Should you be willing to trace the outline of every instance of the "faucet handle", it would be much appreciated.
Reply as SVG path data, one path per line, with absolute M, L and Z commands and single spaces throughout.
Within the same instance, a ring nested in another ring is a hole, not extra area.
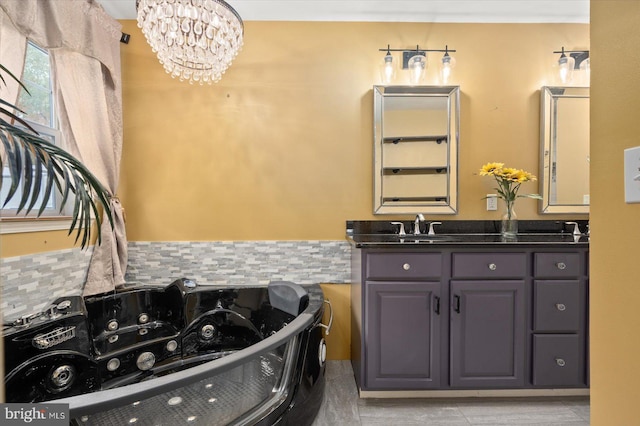
M 439 222 L 431 222 L 429 225 L 428 235 L 435 235 L 434 225 L 440 225 L 443 223 Z
M 406 235 L 404 224 L 403 222 L 391 222 L 392 225 L 399 225 L 399 230 L 398 235 L 401 237 L 405 237 Z
M 420 235 L 421 233 L 420 227 L 420 223 L 425 221 L 424 215 L 420 213 L 418 214 L 417 214 L 415 219 L 414 222 L 414 229 L 413 234 L 416 235 Z
M 581 230 L 580 232 L 579 226 L 577 222 L 565 222 L 566 225 L 574 225 L 574 228 L 572 234 L 577 236 L 578 235 L 582 235 Z

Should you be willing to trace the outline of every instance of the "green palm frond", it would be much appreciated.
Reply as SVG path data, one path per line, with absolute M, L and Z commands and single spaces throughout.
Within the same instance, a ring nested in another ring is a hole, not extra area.
M 8 167 L 10 175 L 10 186 L 6 196 L 2 203 L 2 208 L 15 196 L 21 197 L 17 211 L 27 214 L 37 207 L 37 217 L 43 213 L 52 194 L 54 184 L 62 195 L 61 210 L 69 199 L 70 193 L 74 194 L 74 205 L 69 235 L 76 229 L 76 243 L 82 235 L 81 247 L 86 248 L 91 240 L 91 218 L 95 216 L 98 244 L 101 240 L 101 220 L 97 203 L 102 205 L 104 214 L 113 227 L 113 219 L 109 201 L 110 195 L 106 188 L 99 181 L 81 162 L 61 148 L 43 138 L 26 122 L 15 114 L 14 110 L 21 111 L 11 104 L 0 98 L 0 169 Z M 0 65 L 0 80 L 6 85 L 2 72 L 6 73 L 23 87 L 22 83 L 2 65 Z M 44 178 L 45 179 L 43 195 L 39 206 L 37 206 Z M 0 174 L 0 187 L 7 184 Z M 16 122 L 27 129 L 16 126 Z

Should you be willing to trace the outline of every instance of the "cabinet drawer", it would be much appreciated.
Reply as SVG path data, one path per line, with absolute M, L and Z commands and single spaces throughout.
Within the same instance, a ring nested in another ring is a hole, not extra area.
M 548 281 L 534 281 L 534 328 L 538 331 L 575 331 L 579 330 L 582 307 L 580 295 L 580 283 L 577 281 Z
M 367 279 L 411 279 L 440 278 L 442 270 L 442 255 L 439 253 L 420 253 L 400 252 L 398 253 L 368 253 L 366 263 L 366 275 Z
M 452 256 L 452 276 L 458 278 L 496 278 L 519 277 L 525 276 L 527 262 L 525 253 L 454 253 Z
M 566 277 L 573 277 L 581 275 L 580 261 L 581 255 L 578 253 L 534 253 L 534 273 L 535 277 L 561 278 Z
M 565 334 L 555 335 L 544 335 L 538 334 L 533 336 L 533 382 L 534 386 L 584 386 L 584 366 L 583 359 L 584 355 L 580 336 L 576 334 L 572 335 Z

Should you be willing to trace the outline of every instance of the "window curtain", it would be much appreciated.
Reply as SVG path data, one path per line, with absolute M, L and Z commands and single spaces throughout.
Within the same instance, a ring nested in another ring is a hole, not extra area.
M 48 49 L 52 58 L 52 68 L 55 76 L 53 85 L 57 104 L 58 117 L 65 145 L 65 149 L 82 161 L 112 194 L 111 207 L 114 217 L 113 230 L 108 220 L 101 225 L 102 244 L 94 246 L 83 294 L 89 295 L 107 292 L 124 283 L 127 261 L 127 246 L 123 210 L 116 195 L 119 177 L 122 143 L 122 95 L 120 61 L 120 49 L 121 25 L 107 14 L 98 3 L 92 0 L 0 0 L 0 6 L 19 32 L 39 45 Z
M 20 79 L 24 64 L 27 44 L 26 37 L 15 28 L 6 14 L 0 11 L 0 63 Z M 9 77 L 4 79 L 6 84 L 0 87 L 0 91 L 3 99 L 15 105 L 19 94 L 19 84 Z

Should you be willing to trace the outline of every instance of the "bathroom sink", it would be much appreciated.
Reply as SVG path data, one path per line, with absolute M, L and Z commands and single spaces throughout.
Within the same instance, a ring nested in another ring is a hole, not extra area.
M 452 235 L 432 235 L 424 234 L 414 235 L 412 234 L 404 236 L 400 236 L 396 234 L 395 237 L 398 239 L 410 240 L 421 241 L 453 241 L 459 238 Z

